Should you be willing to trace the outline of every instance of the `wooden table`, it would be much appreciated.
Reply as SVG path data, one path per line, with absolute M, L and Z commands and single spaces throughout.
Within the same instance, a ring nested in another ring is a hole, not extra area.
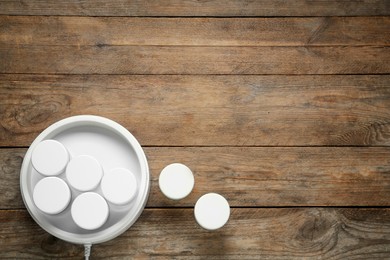
M 19 190 L 19 173 L 23 157 L 29 145 L 40 132 L 54 122 L 73 115 L 92 114 L 107 117 L 120 123 L 136 136 L 147 154 L 151 172 L 151 192 L 147 207 L 134 226 L 117 238 L 93 247 L 92 259 L 194 258 L 207 259 L 390 259 L 390 2 L 386 0 L 358 1 L 281 1 L 265 0 L 165 1 L 41 0 L 12 1 L 0 0 L 0 258 L 35 259 L 82 259 L 83 247 L 59 240 L 43 231 L 32 219 L 24 207 Z M 215 232 L 205 231 L 196 224 L 193 215 L 193 207 L 199 196 L 209 192 L 217 192 L 226 197 L 231 204 L 231 218 L 225 227 Z M 158 176 L 163 167 L 174 162 L 181 162 L 193 169 L 196 185 L 190 196 L 180 201 L 170 201 L 158 189 Z

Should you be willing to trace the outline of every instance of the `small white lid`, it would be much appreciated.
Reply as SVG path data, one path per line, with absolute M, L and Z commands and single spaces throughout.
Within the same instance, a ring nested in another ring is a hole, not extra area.
M 88 230 L 92 230 L 96 229 L 100 227 L 107 221 L 109 213 L 109 208 L 104 198 L 98 194 L 93 192 L 87 192 L 78 196 L 74 201 L 71 208 L 71 214 L 74 221 L 78 226 L 84 229 Z
M 37 171 L 43 175 L 47 176 L 51 176 L 58 175 L 63 172 L 69 160 L 69 154 L 66 148 L 59 142 L 55 140 L 45 140 L 37 144 L 32 153 L 31 162 L 36 171 Z
M 68 205 L 71 199 L 71 193 L 69 188 L 67 184 L 61 179 L 57 177 L 47 177 L 42 179 L 35 185 L 33 193 L 33 199 L 36 206 L 42 211 L 48 214 L 57 214 L 63 211 Z
M 159 178 L 159 185 L 160 189 L 165 196 L 171 199 L 176 200 L 182 199 L 189 195 L 192 190 L 194 186 L 194 177 L 192 171 L 188 167 L 183 164 L 179 163 L 174 163 L 165 167 L 161 172 Z
M 226 224 L 229 218 L 230 214 L 230 207 L 228 201 L 222 196 L 216 193 L 208 193 L 199 198 L 195 205 L 194 212 L 196 221 L 199 225 L 205 229 L 210 230 L 215 230 L 220 228 Z
M 124 168 L 117 168 L 105 173 L 102 179 L 101 186 L 104 197 L 110 202 L 115 204 L 122 205 L 127 203 L 131 201 L 135 197 L 137 190 L 137 181 L 135 175 L 130 171 Z
M 72 187 L 80 191 L 88 191 L 93 189 L 97 187 L 100 182 L 103 175 L 103 170 L 100 164 L 94 157 L 87 155 L 82 155 L 72 159 L 68 164 L 66 168 L 66 176 L 69 183 Z

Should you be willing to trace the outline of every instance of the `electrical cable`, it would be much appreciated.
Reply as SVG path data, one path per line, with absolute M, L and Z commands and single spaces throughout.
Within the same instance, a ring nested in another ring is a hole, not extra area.
M 89 260 L 89 257 L 91 253 L 91 250 L 92 244 L 84 244 L 84 252 L 85 260 Z

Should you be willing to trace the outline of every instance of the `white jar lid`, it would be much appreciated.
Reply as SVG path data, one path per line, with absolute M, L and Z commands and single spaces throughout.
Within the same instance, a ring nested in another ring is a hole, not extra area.
M 88 191 L 93 189 L 97 187 L 100 182 L 103 175 L 103 170 L 100 164 L 94 157 L 87 155 L 82 155 L 72 159 L 68 164 L 66 168 L 66 176 L 69 183 L 72 187 L 80 191 Z
M 92 230 L 96 229 L 100 227 L 107 221 L 109 213 L 109 208 L 104 198 L 98 194 L 93 192 L 87 192 L 78 196 L 73 202 L 71 209 L 71 214 L 74 221 L 78 226 L 84 229 L 88 230 Z
M 229 204 L 226 199 L 222 196 L 218 194 L 214 193 L 208 193 L 199 198 L 195 205 L 194 212 L 196 221 L 199 225 L 205 229 L 210 230 L 215 230 L 220 228 L 226 224 L 229 218 L 230 214 L 230 208 Z
M 33 199 L 36 206 L 42 211 L 48 214 L 57 214 L 63 211 L 68 205 L 71 199 L 71 193 L 69 188 L 67 184 L 61 179 L 57 177 L 47 177 L 42 179 L 35 185 L 33 193 Z
M 69 154 L 66 148 L 59 142 L 55 140 L 45 140 L 37 144 L 32 153 L 31 162 L 36 171 L 37 171 L 43 175 L 47 176 L 51 176 L 58 175 L 63 172 L 69 160 Z
M 176 200 L 182 199 L 189 195 L 192 190 L 194 186 L 194 177 L 192 171 L 188 167 L 183 164 L 179 163 L 174 163 L 165 167 L 161 172 L 159 178 L 159 185 L 160 189 L 165 196 L 171 199 Z
M 135 197 L 137 190 L 137 181 L 135 175 L 130 171 L 126 169 L 122 168 L 117 168 L 105 173 L 102 179 L 101 186 L 104 197 L 110 202 L 116 204 L 121 205 L 125 204 L 129 202 Z

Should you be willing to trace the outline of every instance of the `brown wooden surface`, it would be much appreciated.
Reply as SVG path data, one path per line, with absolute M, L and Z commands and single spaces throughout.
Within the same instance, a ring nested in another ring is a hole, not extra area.
M 349 148 L 335 147 L 174 147 L 146 147 L 145 152 L 149 160 L 149 165 L 151 173 L 151 191 L 147 207 L 192 207 L 201 195 L 213 191 L 225 195 L 232 207 L 335 206 L 390 206 L 389 171 L 390 147 L 367 147 L 363 148 L 353 147 Z M 2 182 L 2 195 L 0 199 L 0 208 L 5 209 L 24 208 L 19 189 L 19 172 L 26 148 L 0 150 L 0 178 Z M 196 183 L 193 191 L 187 198 L 180 201 L 171 201 L 164 197 L 158 187 L 158 175 L 165 166 L 174 161 L 180 161 L 190 167 L 194 172 Z
M 390 17 L 350 17 L 282 18 L 249 18 L 245 19 L 237 18 L 164 18 L 72 17 L 66 17 L 50 16 L 46 17 L 36 16 L 0 16 L 0 43 L 22 45 L 28 44 L 35 45 L 67 45 L 86 46 L 106 45 L 193 46 L 330 46 L 390 45 Z
M 100 1 L 10 1 L 0 0 L 0 193 L 0 259 L 80 259 L 84 256 L 82 247 L 61 241 L 42 230 L 31 218 L 24 207 L 19 189 L 19 171 L 26 149 L 41 131 L 57 120 L 77 114 L 95 114 L 113 119 L 131 131 L 144 147 L 151 171 L 151 191 L 147 207 L 136 224 L 119 237 L 108 242 L 93 246 L 91 259 L 171 259 L 179 258 L 202 259 L 390 259 L 390 33 L 390 2 L 385 0 L 357 1 L 234 1 Z M 193 216 L 193 206 L 197 199 L 206 192 L 218 192 L 228 199 L 232 207 L 231 219 L 220 231 L 208 232 L 198 227 Z M 162 168 L 172 162 L 183 162 L 194 171 L 196 185 L 190 196 L 180 201 L 169 201 L 158 189 L 158 176 Z
M 303 0 L 290 1 L 270 0 L 229 0 L 193 1 L 171 0 L 167 1 L 151 0 L 119 0 L 115 1 L 93 0 L 85 0 L 81 1 L 73 0 L 66 0 L 62 1 L 50 0 L 43 1 L 39 0 L 18 1 L 0 0 L 0 14 L 27 15 L 68 15 L 91 16 L 230 16 L 238 16 L 242 17 L 249 16 L 348 16 L 365 15 L 369 16 L 378 15 L 390 15 L 390 3 L 386 0 L 371 0 L 367 1 L 355 0 L 346 1 L 330 0 L 313 1 Z
M 389 75 L 366 75 L 284 76 L 181 76 L 174 75 L 154 76 L 72 75 L 4 75 L 0 76 L 0 105 L 1 112 L 0 146 L 28 146 L 40 132 L 50 124 L 68 116 L 80 114 L 93 114 L 97 112 L 101 115 L 116 120 L 136 135 L 143 145 L 184 146 L 208 146 L 212 145 L 225 146 L 316 146 L 327 145 L 346 146 L 351 145 L 378 146 L 390 144 L 390 101 Z
M 239 74 L 243 75 L 252 74 L 385 74 L 390 73 L 390 46 L 359 46 L 313 47 L 231 47 L 175 46 L 108 46 L 104 45 L 88 46 L 58 46 L 1 44 L 0 49 L 0 57 L 3 61 L 0 65 L 0 73 L 77 74 Z
M 113 240 L 93 247 L 93 259 L 142 259 L 146 258 L 161 259 L 183 258 L 198 259 L 300 259 L 304 258 L 315 259 L 387 259 L 390 252 L 389 244 L 390 240 L 390 209 L 307 208 L 274 209 L 256 208 L 258 209 L 234 208 L 232 213 L 230 222 L 221 230 L 213 232 L 204 231 L 195 222 L 192 209 L 146 209 L 143 213 L 140 220 L 130 229 L 120 236 Z M 51 258 L 72 259 L 82 259 L 83 253 L 78 246 L 66 243 L 47 234 L 34 222 L 25 210 L 4 211 L 0 216 L 0 242 L 3 246 L 1 254 L 4 258 L 45 259 Z

